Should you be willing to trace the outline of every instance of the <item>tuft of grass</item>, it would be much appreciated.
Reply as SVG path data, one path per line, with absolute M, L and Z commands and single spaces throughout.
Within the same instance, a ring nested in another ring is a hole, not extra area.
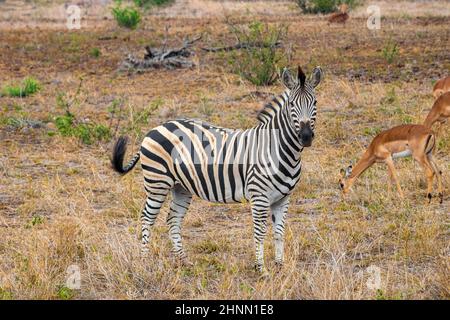
M 390 38 L 385 44 L 382 50 L 382 55 L 385 60 L 388 64 L 392 64 L 396 59 L 398 57 L 399 51 L 399 47 L 397 43 L 393 40 Z
M 95 47 L 91 49 L 89 54 L 91 55 L 89 56 L 96 58 L 100 57 L 101 53 L 100 49 L 96 47 Z
M 44 224 L 44 217 L 43 217 L 39 215 L 34 215 L 36 216 L 33 216 L 31 220 L 29 222 L 27 226 L 27 227 L 31 227 L 42 224 L 43 222 Z
M 111 9 L 113 15 L 119 26 L 124 27 L 130 29 L 136 29 L 138 25 L 141 21 L 141 16 L 140 12 L 136 9 L 131 7 L 122 7 L 121 5 L 121 1 L 117 1 L 116 6 Z
M 41 89 L 41 86 L 38 80 L 37 80 L 32 77 L 28 77 L 24 79 L 20 85 L 10 86 L 6 86 L 3 90 L 3 95 L 13 97 L 25 97 L 33 94 L 37 92 Z
M 74 294 L 73 290 L 65 286 L 63 286 L 59 288 L 57 293 L 57 297 L 62 300 L 70 300 L 73 298 Z

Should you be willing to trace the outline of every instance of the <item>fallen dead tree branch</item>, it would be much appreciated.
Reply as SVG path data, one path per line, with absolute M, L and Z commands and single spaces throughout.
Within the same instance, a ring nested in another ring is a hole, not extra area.
M 125 59 L 122 63 L 121 68 L 126 69 L 134 69 L 138 71 L 145 69 L 153 69 L 166 68 L 166 69 L 191 68 L 196 64 L 188 58 L 194 54 L 190 47 L 202 38 L 201 34 L 190 41 L 189 38 L 185 38 L 181 47 L 173 48 L 167 48 L 165 39 L 163 46 L 158 48 L 152 48 L 149 46 L 145 47 L 146 52 L 143 59 L 139 59 L 130 54 Z
M 255 48 L 277 48 L 281 47 L 281 43 L 279 40 L 278 42 L 271 44 L 259 42 L 251 43 L 239 43 L 235 45 L 231 46 L 218 47 L 206 48 L 202 48 L 202 50 L 209 52 L 215 52 L 224 51 L 228 52 L 228 51 L 244 49 Z

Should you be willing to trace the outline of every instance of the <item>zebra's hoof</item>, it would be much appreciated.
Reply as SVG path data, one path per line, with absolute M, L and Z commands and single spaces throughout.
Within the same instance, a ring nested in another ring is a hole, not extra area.
M 283 262 L 281 261 L 275 261 L 275 268 L 279 270 L 280 269 L 283 267 Z
M 267 270 L 263 269 L 263 270 L 258 273 L 260 273 L 259 275 L 259 279 L 266 279 L 270 277 L 270 275 Z
M 145 259 L 146 258 L 148 257 L 149 253 L 149 249 L 147 248 L 142 248 L 140 254 L 141 254 L 141 258 Z
M 194 265 L 188 258 L 184 257 L 185 258 L 181 258 L 177 261 L 179 261 L 180 266 L 188 268 L 193 267 Z

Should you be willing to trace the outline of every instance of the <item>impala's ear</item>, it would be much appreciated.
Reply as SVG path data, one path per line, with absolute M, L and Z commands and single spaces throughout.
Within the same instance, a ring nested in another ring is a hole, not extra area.
M 340 170 L 341 175 L 344 176 L 345 176 L 346 172 L 346 170 L 342 168 Z
M 318 86 L 318 85 L 321 81 L 323 77 L 323 72 L 320 66 L 318 66 L 313 70 L 310 81 L 311 84 L 314 88 Z
M 347 178 L 351 175 L 353 167 L 352 165 L 349 165 L 345 171 L 345 177 Z
M 281 76 L 282 82 L 286 88 L 291 89 L 289 90 L 293 89 L 297 82 L 296 82 L 288 68 L 284 68 Z
M 305 87 L 304 86 L 306 80 L 306 76 L 303 71 L 301 67 L 299 65 L 298 68 L 298 82 L 299 82 L 301 87 Z

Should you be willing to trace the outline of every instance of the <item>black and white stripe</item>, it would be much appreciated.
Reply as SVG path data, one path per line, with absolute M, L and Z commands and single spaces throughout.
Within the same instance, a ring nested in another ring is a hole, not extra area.
M 209 201 L 224 203 L 240 202 L 245 199 L 250 201 L 254 227 L 254 237 L 256 249 L 256 265 L 259 271 L 263 271 L 263 242 L 266 232 L 268 215 L 271 210 L 274 225 L 275 257 L 277 263 L 282 263 L 283 253 L 284 224 L 289 202 L 289 196 L 300 178 L 301 168 L 301 160 L 300 155 L 304 147 L 310 146 L 314 137 L 314 131 L 316 116 L 316 102 L 314 88 L 321 82 L 322 70 L 317 66 L 308 80 L 299 67 L 298 78 L 293 78 L 288 70 L 284 70 L 282 77 L 283 82 L 287 88 L 285 92 L 271 101 L 258 115 L 259 123 L 256 127 L 245 130 L 236 130 L 223 128 L 199 121 L 186 119 L 167 122 L 151 130 L 144 139 L 140 150 L 126 166 L 122 166 L 127 142 L 125 138 L 120 138 L 116 143 L 113 154 L 113 166 L 119 173 L 124 174 L 131 170 L 140 157 L 143 170 L 144 182 L 147 198 L 142 214 L 142 239 L 143 251 L 146 252 L 150 234 L 150 228 L 154 223 L 157 215 L 169 192 L 173 192 L 167 221 L 174 252 L 183 259 L 186 257 L 182 247 L 181 228 L 182 220 L 194 195 Z

